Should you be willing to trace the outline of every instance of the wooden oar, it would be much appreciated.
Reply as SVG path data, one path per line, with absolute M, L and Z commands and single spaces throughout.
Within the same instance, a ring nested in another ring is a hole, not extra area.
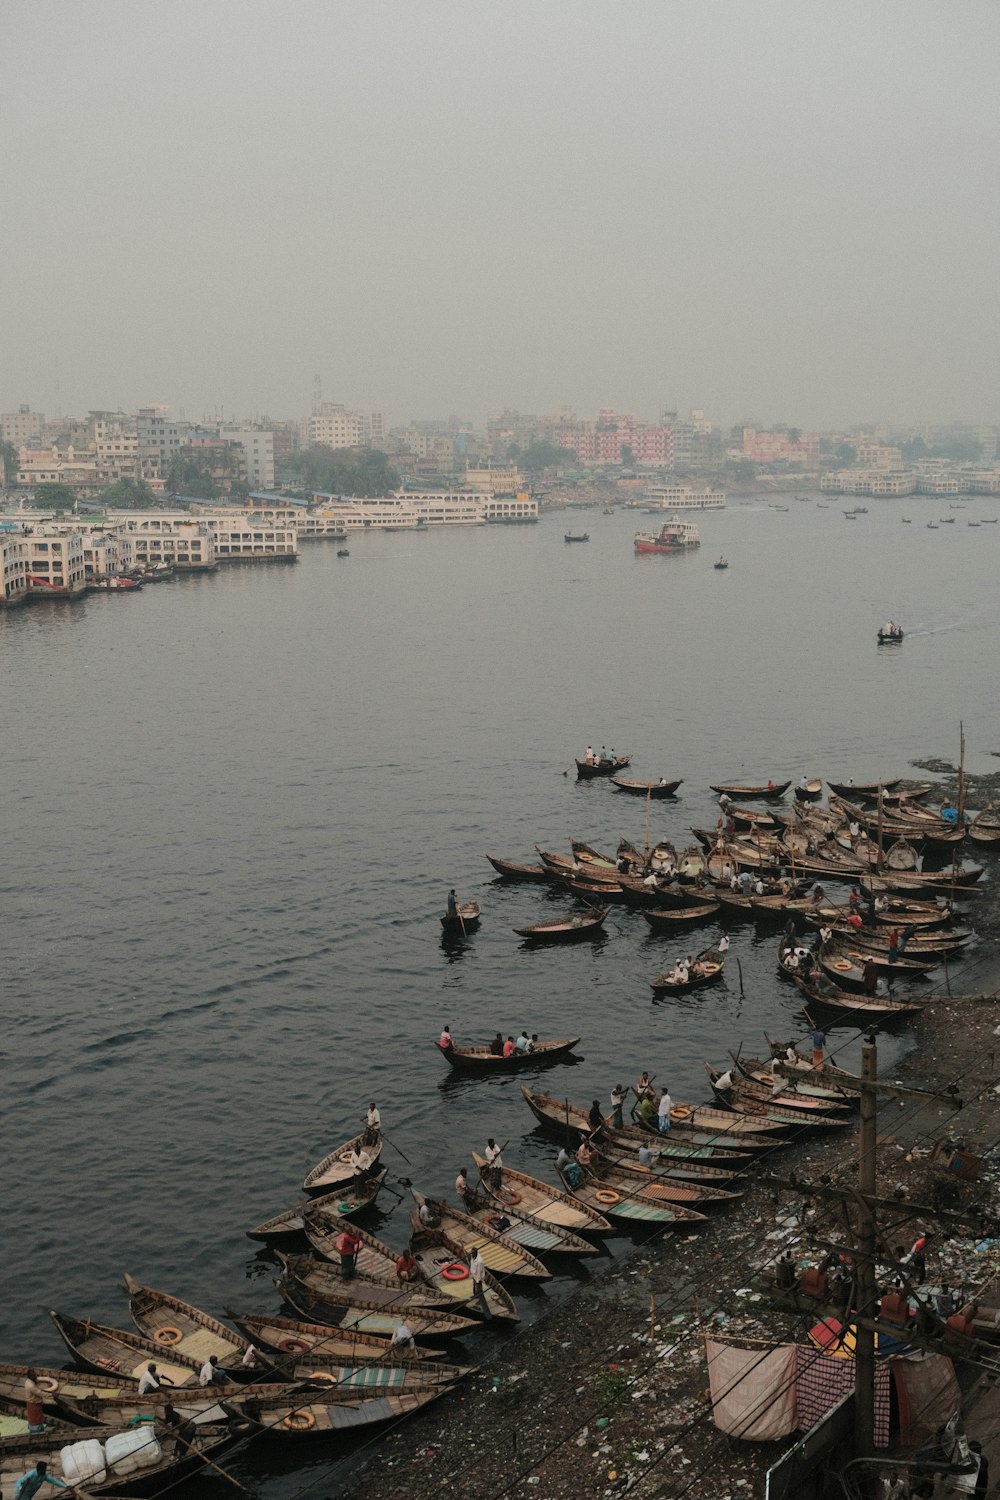
M 194 1444 L 189 1442 L 178 1434 L 174 1434 L 176 1441 L 190 1451 L 199 1453 L 205 1465 L 213 1469 L 232 1484 L 245 1493 L 251 1493 L 251 1491 L 226 1470 L 209 1458 Z
M 405 1154 L 384 1132 L 380 1130 L 381 1138 L 394 1150 L 410 1165 L 413 1165 L 412 1161 Z

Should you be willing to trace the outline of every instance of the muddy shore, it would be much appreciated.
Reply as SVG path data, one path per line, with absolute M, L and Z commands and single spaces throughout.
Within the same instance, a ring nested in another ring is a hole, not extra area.
M 706 1331 L 801 1343 L 805 1331 L 799 1318 L 770 1309 L 751 1285 L 756 1271 L 792 1242 L 800 1262 L 810 1240 L 843 1231 L 824 1209 L 760 1181 L 763 1169 L 813 1182 L 824 1172 L 845 1183 L 852 1179 L 858 1138 L 854 1126 L 822 1142 L 807 1138 L 748 1175 L 745 1200 L 694 1235 L 666 1232 L 595 1272 L 587 1288 L 569 1296 L 493 1355 L 480 1372 L 423 1416 L 389 1431 L 362 1469 L 325 1492 L 349 1500 L 407 1500 L 438 1493 L 466 1500 L 526 1493 L 550 1500 L 599 1500 L 603 1497 L 689 1496 L 707 1500 L 763 1495 L 763 1474 L 789 1444 L 736 1443 L 714 1429 L 709 1408 L 703 1341 Z M 957 1083 L 964 1107 L 883 1100 L 879 1108 L 879 1190 L 926 1204 L 941 1170 L 929 1160 L 935 1139 L 959 1138 L 973 1150 L 992 1148 L 996 1140 L 1000 1000 L 966 1003 L 942 998 L 931 1003 L 910 1027 L 914 1045 L 892 1071 L 895 1080 L 936 1091 Z M 970 1214 L 970 1235 L 941 1234 L 928 1257 L 928 1275 L 973 1293 L 994 1273 L 992 1250 L 976 1256 L 977 1209 L 994 1207 L 993 1171 L 962 1193 Z M 991 892 L 997 861 L 987 853 L 982 892 L 965 902 L 978 945 L 950 980 L 953 993 L 992 992 L 1000 985 L 1000 918 Z M 975 808 L 1000 795 L 1000 774 L 970 780 L 966 804 Z M 944 792 L 954 793 L 954 768 L 935 762 Z M 719 1056 L 734 1039 L 719 1037 Z

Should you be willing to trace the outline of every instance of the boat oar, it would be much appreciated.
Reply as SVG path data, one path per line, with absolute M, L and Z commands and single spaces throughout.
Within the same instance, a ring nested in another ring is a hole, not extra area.
M 382 1130 L 381 1133 L 382 1139 L 406 1161 L 409 1165 L 413 1165 L 412 1161 L 405 1154 Z
M 210 1467 L 236 1487 L 245 1493 L 251 1493 L 251 1491 L 226 1470 L 205 1455 L 202 1450 L 198 1449 L 195 1444 L 189 1442 L 178 1434 L 175 1434 L 175 1440 L 190 1451 L 199 1453 L 204 1464 Z

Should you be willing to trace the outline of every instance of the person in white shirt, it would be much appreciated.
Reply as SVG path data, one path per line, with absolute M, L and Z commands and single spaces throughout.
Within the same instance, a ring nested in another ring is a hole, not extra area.
M 670 1116 L 672 1107 L 672 1099 L 665 1087 L 661 1094 L 658 1106 L 658 1125 L 660 1133 L 669 1133 L 671 1123 Z
M 724 956 L 729 951 L 730 945 L 730 939 L 727 934 L 723 934 L 720 938 L 717 947 L 719 953 Z
M 529 1044 L 529 1037 L 523 1028 L 515 1040 L 515 1048 L 519 1053 L 523 1053 L 527 1052 Z
M 241 1359 L 241 1366 L 248 1369 L 256 1368 L 257 1364 L 257 1352 L 254 1344 L 250 1342 Z
M 226 1371 L 219 1366 L 218 1357 L 213 1354 L 208 1357 L 201 1367 L 199 1374 L 199 1383 L 203 1387 L 213 1384 L 220 1384 L 226 1381 Z
M 391 1336 L 390 1347 L 404 1347 L 411 1352 L 415 1352 L 415 1341 L 412 1331 L 404 1319 L 397 1326 Z
M 375 1144 L 380 1134 L 381 1118 L 376 1104 L 373 1100 L 369 1106 L 366 1117 L 366 1129 L 364 1135 L 364 1144 L 369 1145 Z
M 495 1192 L 499 1191 L 502 1185 L 502 1159 L 501 1148 L 496 1145 L 495 1140 L 491 1136 L 488 1140 L 484 1153 L 486 1161 L 490 1171 L 490 1187 Z
M 473 1296 L 485 1296 L 485 1282 L 487 1271 L 486 1265 L 478 1248 L 475 1248 L 469 1263 L 469 1269 L 473 1284 Z
M 352 1148 L 349 1161 L 356 1182 L 365 1178 L 371 1168 L 372 1162 L 370 1154 L 363 1148 Z
M 173 1385 L 172 1380 L 158 1372 L 156 1364 L 151 1361 L 139 1379 L 138 1394 L 143 1395 L 158 1390 L 165 1385 Z

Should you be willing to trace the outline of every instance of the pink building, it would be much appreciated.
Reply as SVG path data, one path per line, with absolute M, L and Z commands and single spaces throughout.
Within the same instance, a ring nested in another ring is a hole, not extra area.
M 787 432 L 774 432 L 743 428 L 743 455 L 753 462 L 763 465 L 786 463 L 805 468 L 819 468 L 819 433 L 801 433 L 796 441 L 792 441 Z
M 612 465 L 622 463 L 622 446 L 628 447 L 635 462 L 642 465 L 670 466 L 673 459 L 673 431 L 670 425 L 639 423 L 632 415 L 615 413 L 612 409 L 602 409 L 594 421 L 561 426 L 556 429 L 553 440 L 558 445 L 571 450 L 582 465 Z

